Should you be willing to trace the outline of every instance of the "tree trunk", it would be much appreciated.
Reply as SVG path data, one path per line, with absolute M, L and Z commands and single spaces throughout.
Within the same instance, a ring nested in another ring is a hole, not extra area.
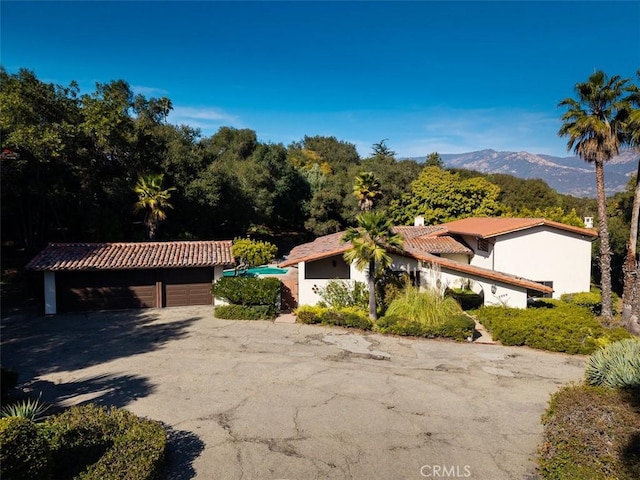
M 623 266 L 624 282 L 622 301 L 623 305 L 622 310 L 622 321 L 624 326 L 631 332 L 640 335 L 640 331 L 634 332 L 640 325 L 637 324 L 639 318 L 637 293 L 639 280 L 638 278 L 637 251 L 638 232 L 640 212 L 640 162 L 639 162 L 636 177 L 636 185 L 634 193 L 629 240 L 627 246 L 627 252 L 624 265 Z M 631 321 L 633 316 L 636 321 Z
M 608 221 L 607 216 L 603 161 L 599 159 L 595 161 L 596 184 L 597 188 L 598 220 L 598 226 L 600 242 L 600 258 L 601 280 L 602 302 L 602 310 L 601 315 L 607 320 L 611 320 L 613 316 L 611 292 L 612 294 L 611 279 L 611 251 L 609 241 Z
M 368 272 L 369 299 L 369 316 L 371 320 L 376 321 L 377 319 L 377 306 L 375 294 L 375 261 L 371 260 L 369 263 Z

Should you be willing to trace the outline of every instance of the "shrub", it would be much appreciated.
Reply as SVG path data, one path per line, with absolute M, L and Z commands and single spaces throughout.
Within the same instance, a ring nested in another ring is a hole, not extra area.
M 0 419 L 0 477 L 15 480 L 47 479 L 51 478 L 51 463 L 49 443 L 43 431 L 32 421 L 23 417 L 9 417 Z
M 370 330 L 373 326 L 372 322 L 364 311 L 355 307 L 349 307 L 334 309 L 317 306 L 301 306 L 296 311 L 297 318 L 300 323 L 330 325 L 353 328 L 358 328 L 364 330 Z
M 640 478 L 640 417 L 636 411 L 639 391 L 633 392 L 581 385 L 574 385 L 563 388 L 552 396 L 549 407 L 541 419 L 544 427 L 543 442 L 539 449 L 539 472 L 546 480 L 588 480 L 603 479 L 634 480 Z
M 598 316 L 601 314 L 602 304 L 602 296 L 600 290 L 593 289 L 589 292 L 581 292 L 577 293 L 563 294 L 560 299 L 561 301 L 587 308 L 595 315 Z M 615 305 L 618 299 L 617 295 L 613 291 L 611 296 L 612 302 Z
M 241 320 L 266 320 L 275 318 L 275 313 L 267 306 L 253 306 L 235 305 L 222 305 L 215 307 L 214 313 L 215 317 L 220 319 Z
M 269 242 L 237 238 L 233 240 L 232 253 L 235 258 L 241 259 L 249 265 L 254 266 L 264 265 L 273 261 L 277 253 L 277 247 Z
M 595 352 L 589 358 L 585 374 L 586 381 L 591 385 L 598 386 L 604 386 L 614 388 L 627 388 L 640 387 L 640 339 L 636 338 L 630 338 L 609 344 Z
M 358 328 L 364 330 L 369 330 L 372 328 L 373 324 L 367 313 L 355 307 L 344 307 L 346 308 L 332 309 L 326 309 L 321 315 L 321 323 L 327 325 L 332 325 L 353 328 Z
M 332 308 L 359 307 L 364 309 L 368 309 L 369 292 L 366 284 L 358 281 L 332 280 L 325 287 L 320 289 L 319 294 L 321 299 L 320 306 Z
M 475 328 L 475 322 L 469 317 L 465 315 L 458 315 L 445 320 L 444 322 L 438 325 L 427 325 L 415 320 L 411 320 L 395 315 L 386 315 L 377 321 L 377 330 L 383 333 L 387 333 L 406 336 L 433 337 L 441 337 L 450 338 L 458 340 L 465 340 L 473 336 Z
M 280 295 L 281 291 L 281 281 L 275 278 L 260 278 L 240 276 L 238 277 L 225 277 L 221 278 L 213 284 L 212 293 L 215 297 L 220 298 L 231 304 L 248 306 L 261 305 L 266 305 L 270 307 L 270 312 L 275 314 L 279 308 Z
M 304 324 L 316 324 L 322 321 L 321 315 L 327 308 L 316 306 L 311 306 L 305 305 L 297 308 L 295 312 L 297 317 L 297 321 Z
M 475 311 L 479 320 L 490 332 L 495 340 L 499 341 L 505 345 L 526 345 L 534 348 L 576 354 L 590 354 L 601 346 L 630 336 L 623 328 L 610 329 L 604 328 L 587 308 L 554 300 L 546 300 L 539 303 L 539 308 L 520 309 L 500 307 L 483 307 Z
M 475 329 L 475 321 L 467 315 L 461 314 L 446 320 L 440 327 L 435 330 L 437 336 L 456 339 L 457 340 L 466 340 L 473 337 Z
M 47 420 L 44 424 L 50 438 L 54 478 L 77 478 L 83 480 L 112 480 L 125 478 L 131 480 L 145 480 L 157 478 L 160 473 L 166 450 L 166 433 L 159 423 L 140 418 L 123 409 L 99 407 L 90 404 L 73 408 Z
M 386 314 L 403 318 L 409 321 L 414 321 L 419 323 L 426 327 L 432 327 L 443 324 L 446 319 L 462 314 L 462 310 L 458 303 L 451 297 L 444 297 L 432 290 L 421 291 L 415 287 L 407 287 L 401 294 L 392 301 L 387 310 Z

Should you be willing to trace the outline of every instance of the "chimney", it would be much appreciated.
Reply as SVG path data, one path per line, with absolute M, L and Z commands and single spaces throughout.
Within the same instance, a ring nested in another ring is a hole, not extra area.
M 593 229 L 593 217 L 584 217 L 584 224 L 585 228 Z
M 416 216 L 414 222 L 414 226 L 424 226 L 424 217 L 422 216 Z

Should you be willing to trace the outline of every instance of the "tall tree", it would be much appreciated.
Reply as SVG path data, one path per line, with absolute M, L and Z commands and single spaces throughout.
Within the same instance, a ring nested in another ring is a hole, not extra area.
M 640 159 L 635 179 L 635 185 L 631 215 L 629 238 L 627 245 L 627 250 L 623 267 L 624 282 L 622 303 L 623 301 L 622 320 L 626 328 L 632 333 L 640 336 L 640 264 L 637 257 L 638 230 L 640 219 Z M 626 143 L 640 151 L 640 87 L 636 85 L 630 85 L 627 90 L 631 93 L 628 98 L 629 115 L 626 133 Z M 640 68 L 637 72 L 637 79 L 640 80 Z
M 400 198 L 391 202 L 388 212 L 395 224 L 408 225 L 412 224 L 417 216 L 423 216 L 426 224 L 435 224 L 472 216 L 499 216 L 502 212 L 503 208 L 497 200 L 501 189 L 483 178 L 478 177 L 461 180 L 459 175 L 436 167 L 425 167 L 416 179 L 411 184 L 411 191 L 403 194 Z
M 140 176 L 134 188 L 135 193 L 139 196 L 135 206 L 136 211 L 146 210 L 146 213 L 144 222 L 147 227 L 149 239 L 154 241 L 159 223 L 166 218 L 166 210 L 174 207 L 169 202 L 172 191 L 176 189 L 172 187 L 164 190 L 162 184 L 164 174 L 149 174 L 144 176 Z
M 440 155 L 436 152 L 432 152 L 426 157 L 425 162 L 425 166 L 434 166 L 440 168 L 444 168 L 444 163 Z
M 383 139 L 379 142 L 373 144 L 372 149 L 372 153 L 374 158 L 379 159 L 391 158 L 395 158 L 396 152 L 390 149 L 385 142 L 389 139 Z
M 567 150 L 572 150 L 584 160 L 595 165 L 598 208 L 598 225 L 600 244 L 600 259 L 602 302 L 602 316 L 607 319 L 611 319 L 613 315 L 611 292 L 611 253 L 607 217 L 604 171 L 604 163 L 618 154 L 623 137 L 623 123 L 620 117 L 625 111 L 622 93 L 628 81 L 617 76 L 608 77 L 603 71 L 595 71 L 587 81 L 575 84 L 576 98 L 566 98 L 559 103 L 559 107 L 566 107 L 567 111 L 561 117 L 563 124 L 558 133 L 561 137 L 568 137 Z
M 361 211 L 368 211 L 372 210 L 374 203 L 382 194 L 380 182 L 374 174 L 373 172 L 362 172 L 355 177 L 353 188 L 353 192 L 358 201 L 358 205 Z
M 356 217 L 359 228 L 349 227 L 341 239 L 345 243 L 350 242 L 352 247 L 344 253 L 345 260 L 349 263 L 355 262 L 356 266 L 361 270 L 367 269 L 367 273 L 369 293 L 369 316 L 374 322 L 377 318 L 377 305 L 375 293 L 376 268 L 388 268 L 393 261 L 387 251 L 390 248 L 400 249 L 402 245 L 402 237 L 394 232 L 392 224 L 383 212 L 370 211 L 361 213 Z

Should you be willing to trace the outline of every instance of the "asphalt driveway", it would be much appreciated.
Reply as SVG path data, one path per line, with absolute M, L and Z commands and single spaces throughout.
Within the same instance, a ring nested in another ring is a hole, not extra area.
M 463 478 L 490 480 L 535 479 L 535 450 L 541 439 L 540 418 L 551 394 L 564 384 L 582 379 L 585 358 L 518 348 L 365 334 L 337 328 L 254 321 L 229 321 L 213 319 L 211 307 L 188 307 L 157 310 L 106 312 L 48 317 L 15 313 L 2 318 L 1 341 L 2 366 L 18 369 L 21 383 L 48 401 L 68 405 L 87 402 L 125 407 L 138 415 L 165 422 L 170 428 L 169 479 L 386 479 Z

